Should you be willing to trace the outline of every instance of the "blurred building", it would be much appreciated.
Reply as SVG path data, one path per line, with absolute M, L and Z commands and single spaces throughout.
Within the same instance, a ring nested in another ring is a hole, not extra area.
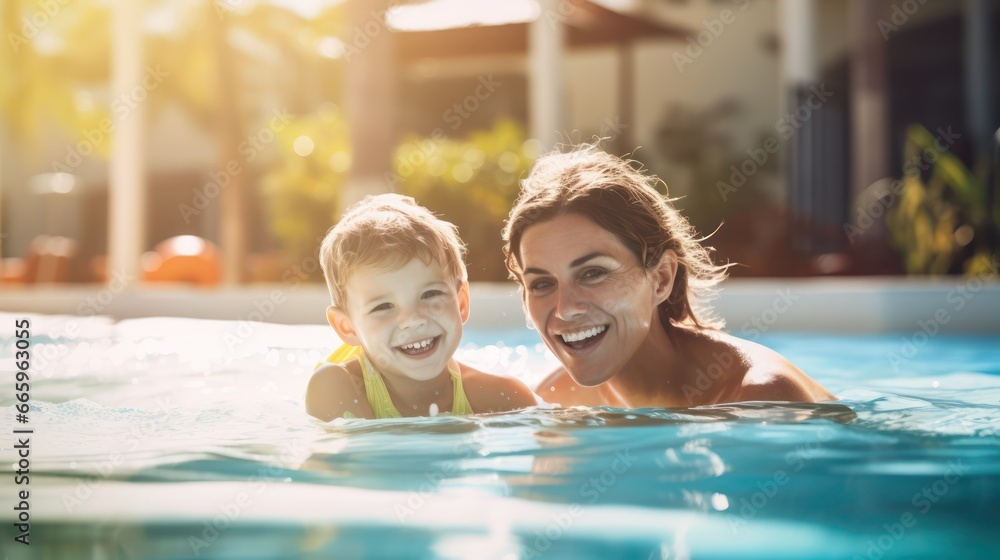
M 800 264 L 821 255 L 851 252 L 843 231 L 874 182 L 901 174 L 904 132 L 913 123 L 956 133 L 948 149 L 973 166 L 988 153 L 1000 110 L 994 77 L 1000 74 L 998 1 L 943 2 L 911 0 L 583 0 L 492 2 L 508 20 L 475 21 L 479 12 L 450 0 L 402 5 L 426 14 L 373 22 L 387 2 L 348 3 L 347 26 L 329 30 L 338 40 L 310 42 L 321 56 L 307 67 L 290 67 L 288 46 L 229 30 L 228 48 L 256 56 L 253 75 L 237 74 L 230 81 L 230 91 L 253 86 L 254 98 L 240 101 L 259 108 L 288 107 L 292 114 L 306 114 L 325 102 L 341 105 L 351 123 L 355 154 L 351 173 L 362 192 L 388 188 L 377 180 L 391 163 L 392 148 L 406 134 L 430 135 L 437 128 L 456 138 L 487 127 L 499 116 L 523 121 L 533 137 L 545 136 L 542 146 L 605 137 L 609 150 L 630 154 L 664 179 L 671 194 L 704 234 L 727 222 L 715 239 L 723 258 L 746 264 L 749 275 L 899 271 L 882 252 L 886 244 L 875 227 L 869 232 L 875 252 L 849 266 Z M 212 204 L 192 217 L 176 211 L 230 159 L 214 125 L 207 127 L 181 103 L 167 102 L 145 113 L 141 142 L 118 153 L 142 153 L 146 197 L 142 204 L 142 250 L 180 233 L 198 235 L 219 244 L 224 252 L 242 235 L 243 252 L 272 250 L 276 245 L 267 234 L 254 173 L 247 173 L 238 226 L 222 233 L 233 219 L 225 204 Z M 1 145 L 3 257 L 20 257 L 39 234 L 75 238 L 82 259 L 108 253 L 110 168 L 105 158 L 87 154 L 71 169 L 77 180 L 71 193 L 45 194 L 32 186 L 32 177 L 52 171 L 52 164 L 76 157 L 76 142 L 49 125 L 40 151 L 26 152 L 9 135 Z M 371 35 L 364 65 L 348 63 L 359 32 L 375 22 L 390 31 Z M 109 104 L 114 98 L 112 85 L 94 84 L 74 97 L 76 104 Z M 155 13 L 139 15 L 147 34 L 159 34 L 172 21 L 168 2 Z M 325 9 L 278 2 L 307 20 Z M 302 43 L 298 19 L 289 19 L 290 44 Z M 244 123 L 243 130 L 258 130 L 272 116 L 261 108 L 259 121 Z M 254 166 L 267 167 L 276 155 L 264 149 Z M 454 109 L 473 96 L 476 110 Z M 142 60 L 152 63 L 161 54 L 147 50 Z M 338 1 L 321 4 L 337 10 Z

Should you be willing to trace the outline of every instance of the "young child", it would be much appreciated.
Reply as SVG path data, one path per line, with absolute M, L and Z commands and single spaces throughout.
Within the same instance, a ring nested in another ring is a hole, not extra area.
M 452 357 L 460 342 L 463 323 L 469 318 L 470 300 L 463 246 L 454 225 L 440 220 L 409 197 L 387 194 L 367 197 L 352 208 L 328 234 L 321 245 L 320 258 L 333 303 L 327 310 L 328 321 L 345 344 L 314 372 L 306 391 L 306 411 L 325 422 L 338 417 L 391 418 L 434 415 L 449 412 L 456 415 L 510 411 L 537 404 L 532 390 L 516 379 L 488 374 L 458 363 Z

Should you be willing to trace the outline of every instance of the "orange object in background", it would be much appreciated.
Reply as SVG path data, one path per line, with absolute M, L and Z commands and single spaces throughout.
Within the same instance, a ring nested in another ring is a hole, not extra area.
M 4 258 L 2 264 L 2 280 L 6 283 L 52 283 L 69 281 L 71 262 L 76 253 L 77 243 L 72 239 L 65 237 L 40 235 L 33 239 L 24 258 Z
M 143 254 L 141 264 L 143 271 L 143 280 L 151 282 L 177 282 L 201 285 L 218 285 L 222 277 L 222 259 L 221 250 L 214 244 L 200 237 L 189 235 L 182 235 L 167 239 L 157 245 L 153 250 Z
M 107 255 L 99 254 L 92 257 L 89 262 L 89 271 L 92 280 L 102 284 L 107 282 Z

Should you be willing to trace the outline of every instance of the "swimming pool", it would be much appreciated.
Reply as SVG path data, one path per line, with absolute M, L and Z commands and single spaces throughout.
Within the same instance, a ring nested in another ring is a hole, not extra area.
M 748 404 L 681 410 L 539 410 L 487 417 L 341 421 L 325 427 L 304 414 L 300 400 L 313 365 L 334 342 L 329 328 L 161 318 L 116 322 L 101 318 L 32 316 L 32 350 L 30 486 L 12 484 L 17 457 L 12 436 L 2 438 L 4 535 L 1 555 L 12 558 L 336 557 L 559 558 L 912 558 L 917 557 L 996 558 L 1000 550 L 995 531 L 1000 515 L 1000 335 L 954 336 L 767 334 L 760 341 L 783 353 L 837 394 L 845 406 Z M 510 373 L 531 382 L 555 366 L 533 331 L 508 329 L 467 333 L 459 357 L 479 367 Z M 30 488 L 30 547 L 14 542 L 16 491 Z M 12 315 L 2 314 L 4 370 L 13 370 Z M 12 388 L 2 394 L 4 433 L 15 430 Z

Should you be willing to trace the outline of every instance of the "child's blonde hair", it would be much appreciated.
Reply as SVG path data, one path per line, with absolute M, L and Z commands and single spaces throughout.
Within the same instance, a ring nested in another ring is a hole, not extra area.
M 521 184 L 521 192 L 510 213 L 503 232 L 505 262 L 512 279 L 523 284 L 520 256 L 521 237 L 528 227 L 570 213 L 583 215 L 614 235 L 631 251 L 646 270 L 654 269 L 667 249 L 677 254 L 678 268 L 671 293 L 659 308 L 664 323 L 689 324 L 703 328 L 722 328 L 723 322 L 713 315 L 706 302 L 713 295 L 719 282 L 725 278 L 727 266 L 714 265 L 709 250 L 701 245 L 692 226 L 668 200 L 653 188 L 659 180 L 633 166 L 634 162 L 607 153 L 594 145 L 584 144 L 567 153 L 551 152 L 536 161 L 529 175 Z
M 466 249 L 459 236 L 455 225 L 438 218 L 427 209 L 417 204 L 413 198 L 396 194 L 382 194 L 367 197 L 349 209 L 323 240 L 320 251 L 320 261 L 334 306 L 344 308 L 346 301 L 346 285 L 352 272 L 361 266 L 384 266 L 395 268 L 405 266 L 413 257 L 418 257 L 425 263 L 437 262 L 460 284 L 468 279 L 464 258 Z

